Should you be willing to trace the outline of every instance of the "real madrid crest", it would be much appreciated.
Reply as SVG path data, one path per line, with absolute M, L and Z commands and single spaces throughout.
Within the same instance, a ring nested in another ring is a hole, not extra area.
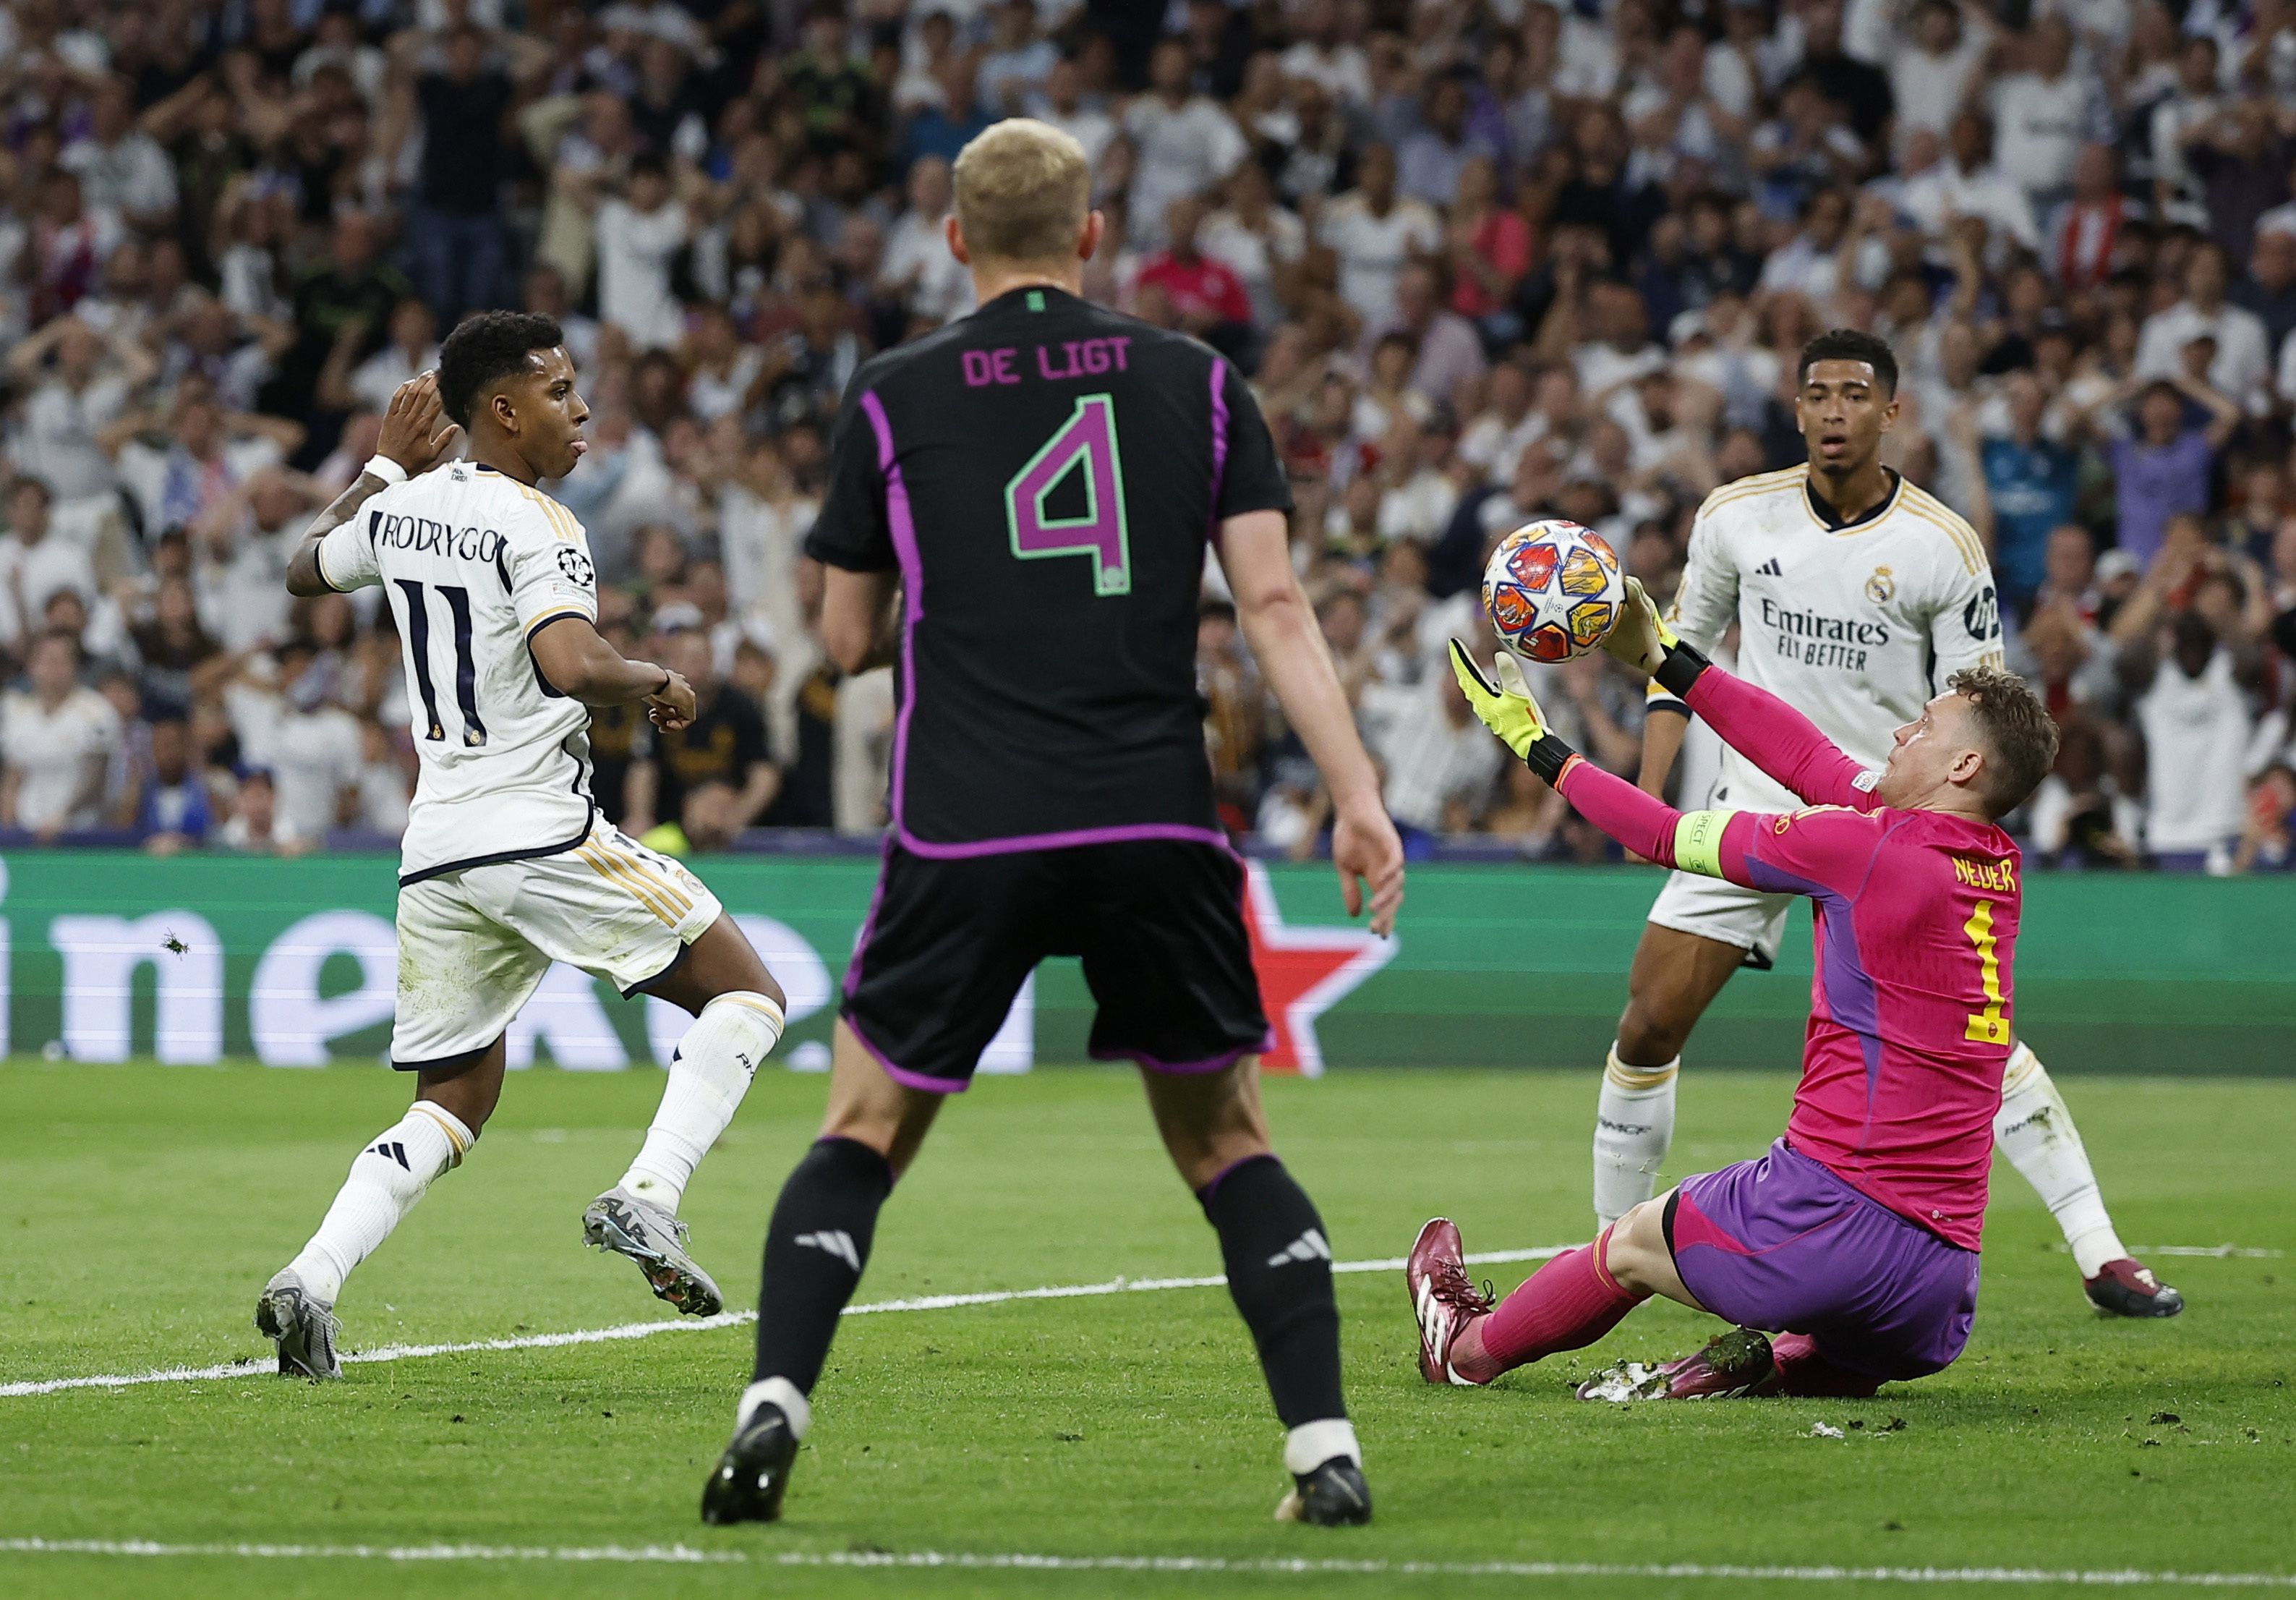
M 1865 585 L 1865 593 L 1867 598 L 1877 605 L 1888 604 L 1894 596 L 1895 585 L 1891 569 L 1887 566 L 1879 566 Z

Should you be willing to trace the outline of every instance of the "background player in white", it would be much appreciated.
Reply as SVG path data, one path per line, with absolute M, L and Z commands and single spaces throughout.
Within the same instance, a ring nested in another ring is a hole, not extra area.
M 1734 620 L 1741 628 L 1736 673 L 1806 713 L 1833 742 L 1878 771 L 1886 760 L 1893 729 L 1915 718 L 1938 686 L 1960 668 L 2001 664 L 1997 600 L 1983 543 L 1966 521 L 1880 462 L 1880 442 L 1898 415 L 1896 358 L 1882 340 L 1841 330 L 1816 337 L 1800 352 L 1797 413 L 1810 457 L 1808 464 L 1732 482 L 1710 495 L 1693 522 L 1686 568 L 1669 618 L 1681 638 L 1712 651 Z M 1604 1227 L 1651 1196 L 1672 1138 L 1681 1049 L 1703 1012 L 1741 965 L 1770 966 L 1792 898 L 1676 872 L 1654 904 L 1631 968 L 1629 997 L 1604 1074 L 1594 1144 L 1594 1205 Z M 2010 1055 L 1996 1133 L 1998 1148 L 2039 1193 L 2062 1227 L 2092 1302 L 2122 1316 L 2174 1316 L 2183 1301 L 2128 1255 L 2116 1235 L 2070 1112 L 2030 1047 L 2021 1042 Z M 1683 739 L 1688 708 L 1654 691 L 1645 737 L 1642 787 L 1661 792 Z M 1735 753 L 1726 751 L 1713 807 L 1790 812 L 1800 803 Z
M 684 727 L 694 714 L 693 691 L 675 671 L 624 658 L 595 631 L 595 581 L 582 528 L 533 485 L 576 467 L 586 414 L 558 324 L 545 317 L 492 311 L 465 320 L 444 345 L 439 372 L 412 380 L 393 396 L 376 455 L 353 486 L 317 519 L 289 565 L 288 588 L 299 597 L 381 585 L 402 639 L 421 773 L 402 849 L 393 1065 L 418 1075 L 413 1108 L 363 1148 L 316 1235 L 263 1291 L 256 1322 L 278 1345 L 281 1372 L 316 1378 L 339 1375 L 332 1308 L 346 1276 L 473 1145 L 502 1091 L 505 1029 L 555 960 L 681 1005 L 697 1017 L 680 1042 L 657 1115 L 626 1176 L 586 1210 L 585 1238 L 636 1260 L 658 1295 L 689 1314 L 714 1314 L 723 1302 L 715 1284 L 685 1253 L 676 1209 L 695 1165 L 724 1129 L 783 1027 L 783 994 L 712 893 L 680 865 L 636 844 L 603 819 L 590 796 L 589 706 L 643 703 L 658 726 Z M 455 438 L 447 418 L 467 433 L 467 458 L 431 471 Z

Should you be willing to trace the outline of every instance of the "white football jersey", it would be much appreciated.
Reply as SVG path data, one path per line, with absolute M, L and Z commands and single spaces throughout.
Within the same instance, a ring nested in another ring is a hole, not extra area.
M 420 775 L 402 847 L 401 885 L 477 865 L 559 853 L 583 842 L 593 823 L 587 707 L 548 685 L 530 652 L 529 642 L 550 621 L 570 616 L 596 620 L 594 573 L 581 524 L 562 505 L 491 468 L 466 461 L 439 468 L 379 493 L 321 541 L 317 553 L 321 579 L 338 591 L 381 584 L 400 635 Z
M 1809 491 L 1807 464 L 1725 485 L 1709 496 L 1693 521 L 1685 572 L 1668 619 L 1682 639 L 1710 653 L 1734 620 L 1741 626 L 1735 674 L 1794 705 L 1846 752 L 1875 769 L 1885 764 L 1896 728 L 1915 718 L 1956 669 L 2003 662 L 1997 591 L 1981 539 L 1970 524 L 1932 496 L 1903 480 L 1879 508 L 1854 523 L 1839 524 Z M 1713 800 L 1736 809 L 1787 810 L 1802 803 L 1726 747 Z

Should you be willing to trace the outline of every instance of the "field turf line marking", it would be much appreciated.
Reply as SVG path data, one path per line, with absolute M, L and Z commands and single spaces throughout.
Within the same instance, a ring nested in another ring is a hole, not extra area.
M 2134 1253 L 2173 1257 L 2269 1259 L 2282 1259 L 2285 1253 L 2283 1250 L 2240 1247 L 2226 1243 L 2214 1246 L 2168 1245 L 2151 1245 L 2130 1247 Z
M 662 1333 L 698 1332 L 746 1325 L 755 1320 L 755 1312 L 739 1311 L 702 1318 L 660 1320 L 598 1328 L 464 1342 L 389 1345 L 343 1353 L 344 1364 L 386 1362 L 444 1355 L 552 1348 L 642 1339 Z M 1226 1285 L 1225 1276 L 1112 1279 L 1098 1283 L 915 1297 L 848 1306 L 845 1316 L 924 1311 L 1028 1301 L 1071 1299 Z M 117 1389 L 157 1383 L 217 1381 L 271 1375 L 265 1358 L 251 1358 L 200 1367 L 178 1366 L 126 1374 L 106 1374 L 20 1381 L 0 1384 L 0 1398 L 21 1398 L 82 1389 Z M 1471 1254 L 1464 1258 L 1471 1265 L 1544 1260 L 1578 1246 L 1561 1244 Z M 1340 1274 L 1401 1271 L 1406 1260 L 1400 1257 L 1334 1263 L 1332 1270 Z
M 1997 1586 L 2193 1587 L 2220 1588 L 2296 1588 L 2296 1573 L 2185 1571 L 2126 1569 L 2068 1570 L 2016 1567 L 1881 1567 L 1538 1562 L 1438 1562 L 1372 1559 L 1229 1558 L 1212 1556 L 1070 1556 L 1019 1553 L 908 1552 L 784 1552 L 754 1555 L 743 1549 L 701 1548 L 680 1544 L 572 1547 L 461 1545 L 405 1546 L 242 1544 L 168 1544 L 140 1540 L 79 1540 L 18 1538 L 0 1539 L 0 1554 L 100 1555 L 123 1557 L 606 1563 L 902 1570 L 1090 1571 L 1322 1577 L 1560 1578 L 1746 1581 L 1857 1582 Z

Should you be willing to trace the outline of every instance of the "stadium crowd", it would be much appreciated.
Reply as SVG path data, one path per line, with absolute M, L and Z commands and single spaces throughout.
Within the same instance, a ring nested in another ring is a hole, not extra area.
M 686 673 L 703 711 L 680 736 L 603 712 L 594 733 L 600 801 L 633 833 L 675 826 L 700 850 L 761 825 L 876 828 L 893 702 L 887 672 L 840 681 L 808 631 L 819 581 L 801 555 L 840 390 L 868 354 L 969 309 L 970 283 L 940 242 L 955 153 L 995 118 L 1028 113 L 1068 129 L 1093 156 L 1109 242 L 1087 273 L 1094 296 L 1219 347 L 1250 376 L 1294 475 L 1297 556 L 1401 822 L 1415 840 L 1479 833 L 1496 850 L 1594 858 L 1606 845 L 1482 732 L 1441 665 L 1444 641 L 1475 627 L 1475 582 L 1494 537 L 1552 514 L 1600 529 L 1661 596 L 1679 574 L 1692 513 L 1717 484 L 1801 459 L 1791 407 L 1799 345 L 1832 324 L 1883 332 L 1906 369 L 1890 461 L 1968 516 L 1991 543 L 2013 665 L 2043 685 L 2066 730 L 2058 768 L 2021 820 L 2035 856 L 2065 865 L 2292 865 L 2290 660 L 2296 639 L 2296 0 L 14 0 L 0 9 L 0 293 L 9 457 L 0 543 L 0 831 L 288 853 L 403 827 L 414 766 L 397 643 L 377 591 L 291 603 L 280 578 L 300 529 L 373 451 L 380 407 L 467 309 L 518 304 L 562 319 L 594 408 L 592 455 L 554 491 L 589 528 L 607 636 Z M 1227 818 L 1275 849 L 1312 851 L 1324 815 L 1315 777 L 1257 677 L 1211 571 L 1200 629 L 1208 741 Z M 1546 673 L 1541 689 L 1568 738 L 1617 771 L 1637 767 L 1641 696 L 1598 657 Z

